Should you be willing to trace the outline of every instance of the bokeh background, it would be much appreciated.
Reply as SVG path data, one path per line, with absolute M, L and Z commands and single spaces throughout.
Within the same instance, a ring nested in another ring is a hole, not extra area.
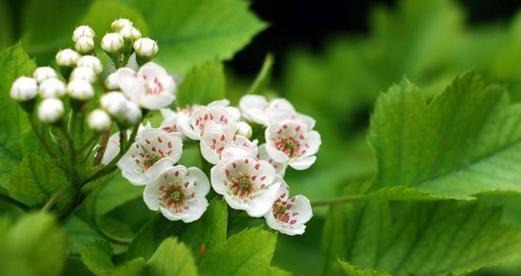
M 274 58 L 270 87 L 263 92 L 269 95 L 280 95 L 292 101 L 300 112 L 309 114 L 317 119 L 317 129 L 322 133 L 323 143 L 316 166 L 303 173 L 288 172 L 287 180 L 295 193 L 305 194 L 312 200 L 319 200 L 336 196 L 346 187 L 369 179 L 375 172 L 374 157 L 365 139 L 372 106 L 378 94 L 405 77 L 426 90 L 429 96 L 435 95 L 457 74 L 470 69 L 475 69 L 486 78 L 507 86 L 514 100 L 521 100 L 521 0 L 475 0 L 455 1 L 431 0 L 341 1 L 256 0 L 251 2 L 251 9 L 270 26 L 254 38 L 250 44 L 225 63 L 227 75 L 227 96 L 235 102 L 245 92 L 260 68 L 267 54 L 271 53 Z M 314 219 L 310 222 L 306 235 L 297 238 L 280 235 L 274 264 L 303 275 L 315 275 L 321 272 L 324 260 L 320 250 L 321 233 L 327 208 L 318 208 Z M 7 39 L 13 43 L 23 38 L 26 32 L 24 8 L 28 1 L 0 1 L 0 8 L 11 18 L 0 18 L 0 24 L 9 24 L 13 30 Z M 36 47 L 28 47 L 29 52 L 41 64 L 50 59 L 48 53 Z M 516 275 L 520 270 L 514 267 L 496 268 L 478 273 Z M 513 222 L 518 221 L 521 213 L 514 197 L 510 206 Z M 52 31 L 41 35 L 37 30 L 32 39 L 53 35 Z M 86 1 L 80 0 L 69 5 L 80 6 Z M 116 210 L 114 216 L 124 216 L 123 210 Z M 54 13 L 68 13 L 66 7 Z M 51 21 L 42 21 L 42 25 L 55 23 Z M 58 40 L 55 48 L 61 47 Z

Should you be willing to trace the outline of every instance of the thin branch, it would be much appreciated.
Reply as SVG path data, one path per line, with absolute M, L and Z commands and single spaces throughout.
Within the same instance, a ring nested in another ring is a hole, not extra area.
M 23 203 L 8 196 L 3 194 L 0 194 L 0 200 L 12 205 L 13 205 L 18 208 L 23 210 L 24 211 L 28 211 L 31 209 Z

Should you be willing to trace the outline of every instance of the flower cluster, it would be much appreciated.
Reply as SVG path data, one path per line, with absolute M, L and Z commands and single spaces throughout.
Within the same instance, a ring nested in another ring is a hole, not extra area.
M 128 19 L 118 19 L 111 24 L 112 32 L 104 35 L 100 45 L 112 62 L 104 65 L 96 55 L 94 30 L 88 26 L 77 27 L 72 34 L 74 49 L 60 50 L 56 56 L 57 68 L 37 67 L 32 77 L 21 76 L 12 84 L 11 95 L 36 120 L 32 125 L 50 154 L 60 161 L 62 154 L 69 157 L 62 162 L 79 188 L 112 172 L 117 167 L 131 184 L 144 186 L 143 198 L 149 209 L 161 212 L 168 220 L 181 220 L 188 223 L 200 218 L 208 207 L 207 196 L 212 190 L 223 197 L 231 208 L 245 211 L 249 216 L 265 218 L 269 227 L 289 235 L 303 234 L 306 223 L 313 217 L 309 200 L 301 194 L 290 198 L 288 185 L 283 179 L 287 166 L 296 170 L 308 169 L 314 162 L 321 142 L 320 134 L 314 130 L 315 121 L 308 116 L 298 113 L 288 101 L 280 98 L 270 100 L 258 95 L 245 95 L 236 108 L 225 99 L 208 104 L 172 109 L 175 100 L 176 82 L 161 66 L 150 61 L 158 52 L 157 42 L 149 38 L 142 38 L 139 30 Z M 179 163 L 185 144 L 198 144 L 202 157 L 212 169 L 188 168 Z M 160 112 L 164 120 L 156 127 L 152 127 L 146 118 L 152 112 Z M 77 161 L 92 160 L 92 167 L 79 169 L 83 164 Z M 54 130 L 63 136 L 57 139 Z M 82 141 L 89 134 L 93 139 Z M 83 123 L 87 126 L 88 133 L 82 128 Z M 54 145 L 47 143 L 54 140 Z

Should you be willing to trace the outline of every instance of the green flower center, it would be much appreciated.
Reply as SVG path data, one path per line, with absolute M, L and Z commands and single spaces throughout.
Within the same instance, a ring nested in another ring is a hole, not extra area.
M 251 186 L 251 183 L 248 177 L 244 177 L 244 176 L 238 179 L 240 189 L 243 191 L 247 191 L 250 190 Z
M 181 191 L 177 190 L 173 190 L 170 195 L 171 200 L 176 203 L 180 202 L 181 200 L 182 202 L 183 195 Z

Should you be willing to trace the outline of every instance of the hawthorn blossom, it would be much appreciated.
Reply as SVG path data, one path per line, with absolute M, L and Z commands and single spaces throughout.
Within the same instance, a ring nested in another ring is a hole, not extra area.
M 152 62 L 149 62 L 139 68 L 137 72 L 129 68 L 121 68 L 117 71 L 118 75 L 118 83 L 125 96 L 141 107 L 153 110 L 161 108 L 170 105 L 175 99 L 175 93 L 176 85 L 173 79 L 166 71 L 166 70 L 157 64 Z
M 231 159 L 245 157 L 257 157 L 257 141 L 252 142 L 246 137 L 239 135 L 232 135 L 216 131 L 206 131 L 201 138 L 200 147 L 201 153 L 205 160 L 212 164 L 216 164 L 223 159 Z
M 145 185 L 155 178 L 164 169 L 170 167 L 179 161 L 182 153 L 182 141 L 180 135 L 171 135 L 160 129 L 146 129 L 136 139 L 129 149 L 119 161 L 117 166 L 122 170 L 122 175 L 134 185 Z
M 163 117 L 163 121 L 159 127 L 169 133 L 178 133 L 184 135 L 185 131 L 190 128 L 189 123 L 190 118 L 193 112 L 192 106 L 187 108 L 179 109 L 176 111 L 169 109 L 161 109 L 160 111 Z
M 189 223 L 199 219 L 206 210 L 208 206 L 208 202 L 205 196 L 210 192 L 210 185 L 207 176 L 199 169 L 195 167 L 187 168 L 181 165 L 177 165 L 166 169 L 161 172 L 158 177 L 145 187 L 143 197 L 146 204 L 149 209 L 155 211 L 159 210 L 168 219 L 174 221 L 181 220 L 186 223 Z
M 309 131 L 306 124 L 301 121 L 295 120 L 285 120 L 270 125 L 265 131 L 266 145 L 266 151 L 270 157 L 270 158 L 279 163 L 288 163 L 289 166 L 297 170 L 303 170 L 309 168 L 316 160 L 316 155 L 321 143 L 321 138 L 319 133 L 313 130 Z
M 261 217 L 270 209 L 275 199 L 277 191 L 281 184 L 281 179 L 276 175 L 275 170 L 267 161 L 259 160 L 252 158 L 242 158 L 219 163 L 211 169 L 211 183 L 215 192 L 222 195 L 231 208 L 239 210 L 245 210 L 251 217 Z
M 306 124 L 309 129 L 313 128 L 315 124 L 315 120 L 308 116 L 303 114 L 297 113 L 291 103 L 285 99 L 279 98 L 274 99 L 268 102 L 264 96 L 256 95 L 246 95 L 241 98 L 239 105 L 243 117 L 248 120 L 263 125 L 268 126 L 270 123 L 278 121 L 282 119 L 290 119 L 299 120 Z
M 105 151 L 101 161 L 101 163 L 105 165 L 109 163 L 116 157 L 119 152 L 120 148 L 120 136 L 118 131 L 111 136 L 110 137 L 107 143 Z M 149 122 L 146 124 L 141 124 L 138 129 L 138 132 L 136 138 L 145 130 L 149 129 L 153 129 L 152 128 Z M 128 138 L 131 134 L 131 130 L 126 130 L 127 132 L 127 136 Z
M 285 175 L 285 171 L 287 167 L 287 163 L 282 163 L 274 161 L 269 155 L 266 150 L 266 144 L 263 144 L 258 147 L 258 150 L 257 159 L 262 160 L 268 161 L 275 169 L 277 174 L 282 177 Z
M 207 131 L 216 131 L 225 133 L 227 135 L 232 134 L 236 131 L 238 118 L 233 109 L 226 106 L 229 101 L 225 100 L 223 101 L 218 101 L 211 103 L 207 106 L 196 106 L 193 108 L 193 112 L 189 119 L 187 127 L 183 127 L 183 133 L 190 138 L 196 140 L 200 140 L 203 134 Z
M 305 224 L 313 217 L 310 201 L 305 196 L 299 195 L 289 198 L 289 187 L 284 181 L 277 192 L 277 195 L 272 207 L 264 216 L 269 227 L 282 233 L 288 235 L 300 235 L 304 233 L 306 226 Z

